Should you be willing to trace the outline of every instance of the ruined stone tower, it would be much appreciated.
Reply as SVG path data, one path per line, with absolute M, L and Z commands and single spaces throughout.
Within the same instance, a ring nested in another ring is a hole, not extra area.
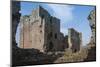
M 31 15 L 26 16 L 22 16 L 20 22 L 21 22 L 20 27 L 21 25 L 21 29 L 20 44 L 20 48 L 29 49 L 33 48 L 38 49 L 42 52 L 54 51 L 58 51 L 62 49 L 62 45 L 58 43 L 61 43 L 60 36 L 61 32 L 60 34 L 60 20 L 55 17 L 51 16 L 47 11 L 40 6 L 38 8 L 32 11 Z
M 73 28 L 69 28 L 68 31 L 68 38 L 69 48 L 72 49 L 72 52 L 75 52 L 80 50 L 80 46 L 82 45 L 82 33 L 78 32 L 74 29 Z

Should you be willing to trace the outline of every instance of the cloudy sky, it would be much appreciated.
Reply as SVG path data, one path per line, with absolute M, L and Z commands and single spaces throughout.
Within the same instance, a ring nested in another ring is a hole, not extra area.
M 89 26 L 89 20 L 88 22 L 87 18 L 91 10 L 92 10 L 96 7 L 92 6 L 75 5 L 61 4 L 42 3 L 27 2 L 26 2 L 21 2 L 21 11 L 20 11 L 22 15 L 30 15 L 32 11 L 33 10 L 35 9 L 40 5 L 50 13 L 51 15 L 56 17 L 59 18 L 61 23 L 59 24 L 61 24 L 61 28 L 60 31 L 65 35 L 69 34 L 68 33 L 68 28 L 73 28 L 79 32 L 82 32 L 83 45 L 84 45 L 89 42 L 91 35 L 91 30 Z M 16 39 L 18 43 L 19 41 L 19 32 L 20 34 L 19 30 L 19 26 L 17 29 Z

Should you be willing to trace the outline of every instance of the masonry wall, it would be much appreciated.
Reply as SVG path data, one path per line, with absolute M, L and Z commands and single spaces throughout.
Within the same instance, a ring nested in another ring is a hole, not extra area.
M 17 44 L 15 38 L 16 33 L 18 24 L 20 21 L 19 22 L 21 14 L 20 14 L 19 10 L 20 12 L 20 2 L 12 1 L 11 3 L 12 9 L 11 13 L 12 11 L 12 17 L 11 15 L 12 21 L 12 42 L 13 46 L 12 44 L 13 48 L 16 47 L 18 46 L 14 44 Z
M 79 51 L 80 49 L 80 45 L 82 44 L 81 37 L 82 34 L 81 34 L 72 28 L 68 29 L 68 38 L 69 48 L 72 49 L 73 52 Z
M 30 18 L 29 16 L 25 16 L 21 18 L 21 24 L 20 22 L 21 26 L 20 24 L 21 28 L 20 30 L 21 34 L 20 32 L 21 36 L 20 41 L 21 39 L 20 43 L 21 45 L 19 46 L 23 48 L 27 48 L 27 49 L 32 47 L 31 43 L 31 39 L 30 32 L 31 34 L 30 29 L 30 20 L 29 22 Z
M 91 39 L 91 43 L 95 43 L 96 35 L 96 13 L 95 9 L 91 11 L 88 17 L 89 23 L 91 30 L 92 34 Z

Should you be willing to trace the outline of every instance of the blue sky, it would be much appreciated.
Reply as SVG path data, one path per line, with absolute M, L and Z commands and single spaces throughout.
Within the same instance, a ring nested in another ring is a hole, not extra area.
M 61 29 L 60 29 L 63 34 L 66 35 L 68 34 L 68 28 L 73 28 L 79 32 L 82 32 L 83 45 L 87 44 L 89 42 L 91 35 L 91 30 L 89 26 L 89 20 L 88 22 L 87 18 L 91 10 L 92 10 L 96 7 L 92 6 L 86 6 L 82 5 L 84 6 L 80 5 L 71 5 L 59 4 L 55 4 L 47 3 L 49 4 L 45 3 L 40 3 L 26 2 L 21 2 L 21 9 L 20 13 L 23 15 L 21 16 L 26 15 L 30 15 L 32 11 L 33 10 L 35 9 L 40 5 L 50 13 L 51 15 L 56 17 L 59 18 L 61 23 L 60 22 L 61 26 Z M 19 30 L 20 32 L 19 28 L 20 28 L 18 25 L 16 37 L 17 42 L 19 42 L 19 35 L 20 34 Z

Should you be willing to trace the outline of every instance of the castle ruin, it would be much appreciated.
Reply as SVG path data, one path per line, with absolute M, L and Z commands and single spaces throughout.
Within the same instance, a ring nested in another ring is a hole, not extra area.
M 20 48 L 29 49 L 35 48 L 36 49 L 40 50 L 42 52 L 51 52 L 62 51 L 67 48 L 68 48 L 68 45 L 72 50 L 76 51 L 79 51 L 80 49 L 81 39 L 80 35 L 81 37 L 80 33 L 77 32 L 73 29 L 71 29 L 68 35 L 68 37 L 64 37 L 63 33 L 60 32 L 60 20 L 57 18 L 50 15 L 45 9 L 40 6 L 38 8 L 32 11 L 31 15 L 26 15 L 21 17 L 20 23 L 21 29 L 20 44 Z M 69 43 L 68 41 L 69 39 Z
M 19 66 L 33 64 L 38 64 L 54 63 L 72 62 L 86 61 L 92 61 L 96 60 L 96 46 L 95 41 L 96 25 L 95 27 L 96 19 L 96 10 L 91 11 L 90 16 L 89 14 L 88 19 L 90 22 L 90 26 L 93 34 L 92 35 L 90 43 L 92 42 L 92 46 L 94 44 L 95 46 L 92 47 L 88 49 L 88 56 L 84 61 L 84 55 L 87 55 L 83 53 L 85 52 L 84 51 L 74 54 L 76 53 L 69 54 L 70 51 L 65 51 L 67 57 L 65 57 L 65 55 L 58 54 L 52 53 L 54 54 L 50 55 L 43 53 L 42 52 L 55 51 L 61 51 L 67 48 L 69 48 L 74 52 L 79 51 L 82 43 L 82 35 L 81 33 L 76 31 L 75 29 L 71 28 L 67 31 L 69 32 L 68 35 L 64 36 L 63 33 L 60 32 L 60 20 L 56 18 L 51 16 L 46 10 L 41 7 L 37 8 L 37 10 L 34 10 L 31 15 L 22 16 L 21 19 L 20 17 L 21 15 L 19 11 L 20 11 L 20 2 L 16 1 L 17 2 L 13 1 L 12 4 L 12 62 L 12 66 Z M 20 30 L 20 45 L 18 48 L 15 38 L 16 30 L 19 22 L 21 27 Z M 51 42 L 53 43 L 53 47 L 49 45 L 50 43 Z M 53 22 L 54 25 L 50 24 Z M 47 15 L 43 16 L 41 16 L 45 14 Z M 58 29 L 59 31 L 59 32 L 57 31 Z M 55 34 L 56 32 L 57 36 Z M 54 27 L 57 26 L 59 27 Z M 41 51 L 40 53 L 39 50 Z M 49 18 L 48 16 L 49 14 Z M 50 35 L 49 37 L 49 33 Z M 86 50 L 85 48 L 84 50 Z M 44 12 L 45 11 L 47 12 Z M 20 20 L 20 23 L 19 21 Z M 57 24 L 59 25 L 56 25 Z M 83 56 L 80 56 L 81 55 Z
M 82 33 L 78 32 L 74 29 L 73 28 L 69 28 L 68 31 L 68 40 L 69 48 L 72 49 L 72 52 L 75 52 L 80 50 L 80 46 L 82 45 Z
M 31 15 L 27 16 L 25 16 L 21 17 L 21 33 L 20 42 L 21 40 L 20 45 L 21 48 L 26 48 L 26 49 L 30 48 L 34 48 L 38 49 L 42 52 L 55 51 L 63 50 L 64 45 L 63 47 L 62 45 L 64 44 L 60 41 L 62 41 L 61 39 L 63 38 L 60 38 L 64 36 L 62 34 L 61 36 L 60 29 L 60 20 L 57 18 L 52 16 L 44 9 L 40 6 L 35 10 L 33 10 Z

